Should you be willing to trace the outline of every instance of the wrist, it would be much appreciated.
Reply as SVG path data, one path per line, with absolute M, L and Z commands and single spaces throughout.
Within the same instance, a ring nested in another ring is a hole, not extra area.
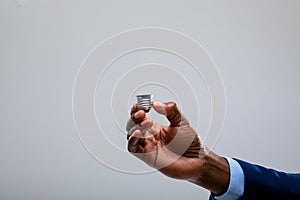
M 197 174 L 192 178 L 188 180 L 188 181 L 198 185 L 207 189 L 215 193 L 216 194 L 221 194 L 227 191 L 230 179 L 230 169 L 229 165 L 225 159 L 212 152 L 210 152 L 205 156 L 198 159 L 200 159 L 199 163 L 201 163 L 197 169 Z

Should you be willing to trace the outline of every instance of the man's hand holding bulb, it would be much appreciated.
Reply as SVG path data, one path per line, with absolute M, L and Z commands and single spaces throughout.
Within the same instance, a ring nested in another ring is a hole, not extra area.
M 142 109 L 139 109 L 137 102 L 132 107 L 130 117 L 127 124 L 128 151 L 152 167 L 156 168 L 162 173 L 173 178 L 186 180 L 208 189 L 216 194 L 221 194 L 227 191 L 230 176 L 229 167 L 227 161 L 223 158 L 211 152 L 205 147 L 196 131 L 191 127 L 187 119 L 180 112 L 175 103 L 171 102 L 166 103 L 154 102 L 151 104 L 156 112 L 165 116 L 170 123 L 168 126 L 163 126 L 153 121 L 146 116 L 146 112 Z

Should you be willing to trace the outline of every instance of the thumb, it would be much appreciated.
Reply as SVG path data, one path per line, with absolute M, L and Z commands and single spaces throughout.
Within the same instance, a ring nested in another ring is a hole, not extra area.
M 172 102 L 168 102 L 164 103 L 160 102 L 153 102 L 153 106 L 154 110 L 160 114 L 165 115 L 170 123 L 170 126 L 174 127 L 178 126 L 177 127 L 181 125 L 182 122 L 184 122 L 188 123 L 184 116 L 182 115 L 177 106 L 176 103 Z

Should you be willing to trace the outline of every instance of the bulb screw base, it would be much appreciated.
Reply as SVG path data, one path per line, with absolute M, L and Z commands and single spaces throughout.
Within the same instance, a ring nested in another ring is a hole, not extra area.
M 149 112 L 153 104 L 153 95 L 151 94 L 143 94 L 139 95 L 136 95 L 138 107 L 139 110 L 143 110 L 147 113 Z

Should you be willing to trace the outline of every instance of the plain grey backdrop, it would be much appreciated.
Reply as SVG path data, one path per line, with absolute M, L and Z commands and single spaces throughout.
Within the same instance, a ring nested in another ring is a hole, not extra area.
M 296 0 L 274 1 L 165 1 L 139 1 L 53 0 L 1 0 L 0 5 L 0 174 L 0 199 L 146 199 L 207 199 L 210 192 L 187 182 L 173 180 L 157 173 L 138 175 L 120 173 L 103 166 L 90 156 L 81 144 L 76 132 L 72 116 L 72 87 L 79 66 L 92 48 L 111 35 L 132 28 L 148 26 L 166 27 L 180 31 L 192 37 L 205 47 L 217 65 L 223 78 L 227 95 L 227 115 L 222 135 L 214 149 L 218 154 L 235 157 L 277 169 L 292 172 L 300 172 L 299 148 L 300 112 L 300 2 Z

